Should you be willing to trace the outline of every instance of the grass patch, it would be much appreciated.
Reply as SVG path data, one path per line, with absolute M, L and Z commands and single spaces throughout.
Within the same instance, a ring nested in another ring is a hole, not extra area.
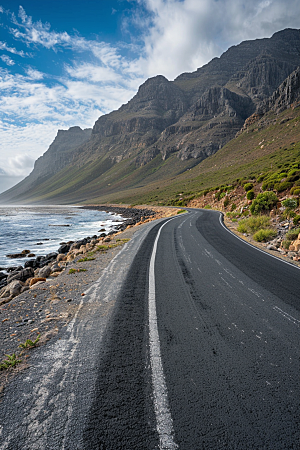
M 15 352 L 14 354 L 10 355 L 4 355 L 8 358 L 7 359 L 3 361 L 0 365 L 0 370 L 4 370 L 8 369 L 17 365 L 17 364 L 22 362 L 22 360 L 17 359 Z
M 68 274 L 72 274 L 76 273 L 83 272 L 87 271 L 87 269 L 83 269 L 82 268 L 78 269 L 69 269 L 69 270 Z
M 18 346 L 25 349 L 26 349 L 35 347 L 39 341 L 40 337 L 40 333 L 34 341 L 33 341 L 29 339 L 26 340 L 25 343 L 22 343 Z
M 85 257 L 78 260 L 77 262 L 83 262 L 95 260 L 95 259 L 96 258 L 92 257 L 87 256 L 89 257 Z
M 177 214 L 180 214 L 188 212 L 187 211 L 183 209 L 182 209 L 178 211 L 177 210 Z

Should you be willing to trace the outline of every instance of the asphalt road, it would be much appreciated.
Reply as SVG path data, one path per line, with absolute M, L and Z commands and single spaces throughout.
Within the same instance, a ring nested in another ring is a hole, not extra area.
M 105 274 L 87 295 L 86 312 L 77 318 L 61 338 L 46 351 L 35 353 L 36 362 L 30 371 L 12 383 L 0 407 L 2 449 L 66 449 L 145 450 L 160 449 L 205 450 L 238 449 L 287 450 L 300 448 L 300 369 L 299 365 L 300 297 L 300 272 L 298 268 L 258 250 L 235 237 L 222 224 L 220 213 L 213 211 L 190 211 L 177 217 L 152 224 L 130 241 Z

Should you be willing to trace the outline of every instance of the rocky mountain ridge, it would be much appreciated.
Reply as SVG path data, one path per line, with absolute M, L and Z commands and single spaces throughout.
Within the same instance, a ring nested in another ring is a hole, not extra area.
M 119 179 L 130 178 L 130 186 L 134 184 L 131 174 L 161 161 L 167 163 L 171 157 L 173 176 L 199 163 L 216 152 L 237 135 L 246 122 L 254 118 L 253 113 L 261 118 L 262 111 L 272 104 L 291 103 L 294 94 L 288 94 L 283 98 L 284 87 L 282 92 L 276 94 L 278 87 L 300 66 L 300 30 L 287 29 L 274 34 L 271 38 L 246 41 L 229 49 L 219 58 L 214 58 L 211 62 L 191 73 L 183 73 L 173 81 L 169 81 L 161 75 L 151 78 L 141 85 L 136 95 L 126 104 L 121 106 L 118 110 L 102 116 L 96 121 L 89 138 L 87 130 L 81 131 L 82 142 L 75 146 L 68 143 L 59 150 L 54 142 L 46 153 L 38 160 L 32 173 L 20 184 L 0 196 L 0 201 L 25 200 L 31 196 L 30 189 L 35 185 L 35 194 L 38 198 L 38 180 L 40 176 L 56 179 L 51 189 L 60 193 L 58 197 L 50 192 L 48 187 L 44 183 L 43 191 L 48 198 L 58 201 L 63 195 L 66 173 L 64 169 L 68 168 L 74 172 L 74 180 L 68 184 L 73 183 L 73 190 L 80 189 L 94 180 L 99 179 L 99 195 L 119 188 Z M 79 171 L 87 171 L 89 178 L 76 180 Z M 294 76 L 292 84 L 292 91 L 296 90 L 298 77 Z M 102 181 L 105 173 L 108 182 Z M 52 162 L 49 167 L 49 156 Z

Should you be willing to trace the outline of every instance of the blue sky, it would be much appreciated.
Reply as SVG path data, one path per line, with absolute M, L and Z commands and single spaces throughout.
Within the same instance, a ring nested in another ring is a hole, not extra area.
M 91 127 L 99 116 L 118 108 L 135 94 L 139 85 L 151 76 L 162 74 L 171 80 L 181 73 L 195 70 L 242 40 L 269 37 L 275 32 L 287 27 L 300 28 L 300 0 L 290 0 L 287 7 L 283 0 L 193 0 L 76 0 L 70 2 L 63 0 L 0 0 L 0 192 L 10 187 L 32 170 L 34 161 L 45 152 L 55 137 L 58 129 L 66 129 L 72 126 Z

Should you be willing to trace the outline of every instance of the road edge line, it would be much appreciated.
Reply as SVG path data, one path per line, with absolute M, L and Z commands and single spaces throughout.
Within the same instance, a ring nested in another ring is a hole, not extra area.
M 234 233 L 229 229 L 226 227 L 222 220 L 224 216 L 222 212 L 219 212 L 219 221 L 222 227 L 231 234 L 242 242 L 255 249 L 266 255 L 267 255 L 277 260 L 299 270 L 300 270 L 300 267 L 296 266 L 298 265 L 293 264 L 267 252 L 244 240 Z

